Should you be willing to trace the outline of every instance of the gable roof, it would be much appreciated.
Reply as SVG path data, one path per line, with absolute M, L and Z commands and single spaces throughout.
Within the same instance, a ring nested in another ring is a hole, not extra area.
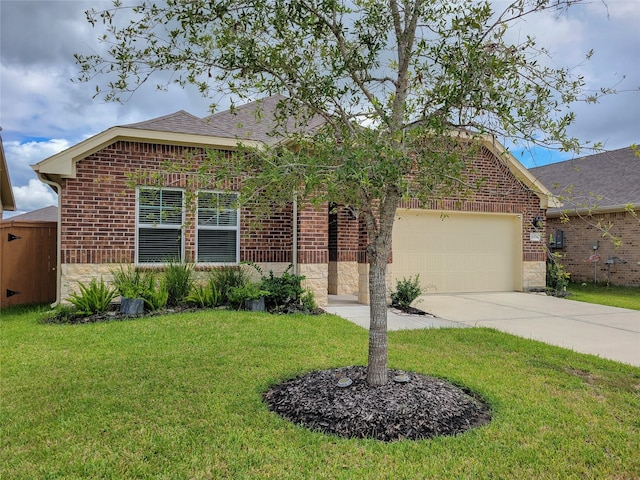
M 76 163 L 91 154 L 119 140 L 126 140 L 142 142 L 228 149 L 234 149 L 241 142 L 247 145 L 257 147 L 276 144 L 283 140 L 287 134 L 312 132 L 324 125 L 324 119 L 317 115 L 309 119 L 289 113 L 284 122 L 278 122 L 279 107 L 285 107 L 284 112 L 289 110 L 283 102 L 287 102 L 287 97 L 275 95 L 218 113 L 201 119 L 182 110 L 168 115 L 137 123 L 113 127 L 32 166 L 40 179 L 54 186 L 64 178 L 74 178 Z M 493 136 L 483 135 L 481 141 L 495 156 L 508 165 L 511 173 L 540 198 L 541 208 L 549 207 L 550 192 L 505 149 Z M 462 135 L 465 133 L 457 132 L 451 134 Z
M 563 211 L 587 212 L 594 208 L 598 211 L 620 211 L 630 204 L 640 209 L 640 158 L 636 156 L 632 149 L 630 147 L 578 158 L 530 169 L 531 173 L 537 177 L 554 195 L 565 198 L 563 207 L 549 210 L 550 215 L 558 215 Z
M 221 134 L 225 132 L 231 132 L 234 138 L 245 140 L 253 140 L 261 142 L 267 145 L 275 145 L 284 138 L 286 134 L 312 132 L 316 130 L 326 122 L 319 116 L 314 116 L 308 119 L 301 115 L 299 116 L 288 114 L 284 122 L 278 122 L 278 107 L 286 107 L 287 98 L 281 95 L 274 95 L 247 104 L 206 117 L 204 121 L 208 122 L 216 134 Z
M 274 96 L 247 104 L 237 108 L 206 117 L 202 119 L 182 110 L 174 113 L 149 120 L 110 128 L 32 166 L 40 179 L 54 186 L 64 178 L 75 178 L 75 166 L 77 162 L 103 148 L 120 140 L 140 142 L 226 149 L 235 149 L 241 141 L 246 145 L 256 147 L 278 143 L 284 137 L 271 134 L 277 125 L 276 110 L 279 104 L 287 98 L 280 96 Z M 285 122 L 289 131 L 309 131 L 318 127 L 323 123 L 320 118 L 314 117 L 309 123 L 301 124 L 292 116 Z
M 0 200 L 2 208 L 0 210 L 15 211 L 15 200 L 12 189 L 7 165 L 1 135 L 0 138 Z

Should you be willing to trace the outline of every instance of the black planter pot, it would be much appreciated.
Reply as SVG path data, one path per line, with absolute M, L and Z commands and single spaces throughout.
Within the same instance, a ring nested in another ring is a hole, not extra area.
M 251 311 L 265 311 L 265 301 L 264 297 L 260 297 L 262 298 L 251 300 L 245 300 L 245 309 Z
M 120 312 L 127 316 L 140 315 L 144 313 L 144 300 L 140 298 L 133 298 L 121 297 Z

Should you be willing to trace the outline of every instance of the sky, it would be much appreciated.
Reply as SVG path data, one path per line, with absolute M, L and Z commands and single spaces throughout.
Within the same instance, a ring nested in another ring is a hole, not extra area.
M 90 8 L 107 8 L 111 3 L 99 0 L 0 0 L 0 128 L 16 204 L 16 212 L 4 212 L 5 217 L 57 204 L 57 197 L 51 188 L 39 181 L 30 166 L 111 127 L 146 120 L 181 110 L 203 117 L 208 115 L 211 101 L 203 98 L 195 89 L 172 86 L 165 92 L 158 91 L 151 85 L 143 87 L 123 104 L 106 103 L 100 98 L 93 98 L 100 78 L 91 83 L 73 83 L 79 72 L 73 53 L 89 54 L 104 48 L 97 39 L 101 32 L 88 24 L 84 12 Z M 518 25 L 510 34 L 523 38 L 530 33 L 551 52 L 554 66 L 576 66 L 573 71 L 584 76 L 589 88 L 616 87 L 618 94 L 603 98 L 597 105 L 578 104 L 574 109 L 577 119 L 569 132 L 583 141 L 602 142 L 608 151 L 640 143 L 640 0 L 587 0 L 559 17 L 551 14 L 537 15 Z M 570 158 L 566 155 L 537 149 L 532 152 L 514 152 L 515 156 L 528 168 Z M 220 110 L 229 105 L 225 98 L 218 98 Z M 591 48 L 595 52 L 589 62 L 582 61 Z M 498 5 L 505 0 L 494 0 Z

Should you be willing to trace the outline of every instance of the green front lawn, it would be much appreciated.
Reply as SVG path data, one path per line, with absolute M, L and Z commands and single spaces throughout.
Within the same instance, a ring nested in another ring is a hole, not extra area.
M 607 286 L 606 284 L 595 284 L 571 283 L 567 289 L 571 294 L 570 299 L 590 303 L 640 310 L 640 287 Z
M 335 316 L 285 316 L 219 311 L 209 311 L 85 325 L 46 325 L 39 323 L 37 310 L 3 310 L 0 315 L 0 479 L 94 479 L 328 478 L 332 479 L 491 478 L 495 479 L 630 478 L 640 477 L 640 369 L 486 329 L 451 329 L 393 332 L 389 334 L 390 366 L 442 377 L 481 394 L 493 408 L 493 421 L 488 425 L 456 437 L 389 443 L 331 437 L 295 426 L 268 411 L 260 396 L 271 384 L 309 371 L 366 362 L 367 331 Z

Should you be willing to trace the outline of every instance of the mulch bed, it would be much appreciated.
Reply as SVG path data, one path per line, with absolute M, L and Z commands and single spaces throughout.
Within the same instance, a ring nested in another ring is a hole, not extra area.
M 439 436 L 456 435 L 473 428 L 487 424 L 492 419 L 489 407 L 477 397 L 443 380 L 407 371 L 409 379 L 408 383 L 397 383 L 392 379 L 403 372 L 389 369 L 389 381 L 385 386 L 369 387 L 366 382 L 366 366 L 352 366 L 335 369 L 313 372 L 274 386 L 263 395 L 270 409 L 284 418 L 313 430 L 349 438 L 370 438 L 387 442 L 399 440 L 418 440 Z M 354 382 L 346 388 L 338 387 L 338 381 L 346 376 Z

